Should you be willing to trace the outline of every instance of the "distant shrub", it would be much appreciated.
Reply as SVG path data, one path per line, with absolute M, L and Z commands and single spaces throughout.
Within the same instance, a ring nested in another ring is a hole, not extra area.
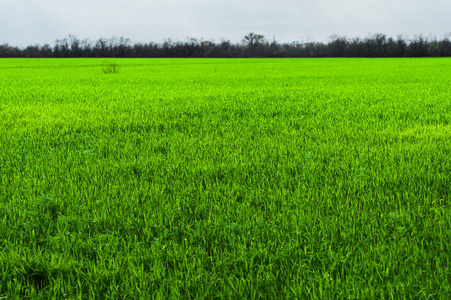
M 108 64 L 104 63 L 103 66 L 102 70 L 104 74 L 106 74 L 119 73 L 119 69 L 120 69 L 119 65 L 115 63 L 110 63 Z

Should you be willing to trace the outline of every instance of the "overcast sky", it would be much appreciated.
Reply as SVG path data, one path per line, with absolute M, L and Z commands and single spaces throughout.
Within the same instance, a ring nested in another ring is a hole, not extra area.
M 280 42 L 305 41 L 327 41 L 329 36 L 335 34 L 349 38 L 358 37 L 364 38 L 370 34 L 381 33 L 394 37 L 400 34 L 413 37 L 417 34 L 442 38 L 451 31 L 451 0 L 212 0 L 0 0 L 0 45 L 5 43 L 21 47 L 33 44 L 54 44 L 56 38 L 63 38 L 71 34 L 84 38 L 95 40 L 101 37 L 107 38 L 124 36 L 135 42 L 162 42 L 166 38 L 184 41 L 189 37 L 218 41 L 222 37 L 238 43 L 246 33 L 252 32 L 265 35 L 270 41 L 274 38 Z

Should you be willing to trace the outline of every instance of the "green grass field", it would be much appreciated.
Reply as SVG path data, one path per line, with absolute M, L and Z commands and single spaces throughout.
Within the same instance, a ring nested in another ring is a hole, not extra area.
M 37 59 L 0 59 L 0 299 L 166 299 L 215 298 L 248 299 L 266 298 L 301 299 L 315 298 L 366 299 L 446 299 L 451 297 L 451 59 Z M 104 74 L 104 66 L 114 62 L 119 65 L 119 73 Z

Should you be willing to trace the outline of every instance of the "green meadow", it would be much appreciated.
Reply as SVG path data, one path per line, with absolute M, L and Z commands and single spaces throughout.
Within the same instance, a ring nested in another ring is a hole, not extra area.
M 451 58 L 385 59 L 0 59 L 0 299 L 276 299 L 449 299 L 451 295 Z M 107 70 L 116 63 L 116 73 Z

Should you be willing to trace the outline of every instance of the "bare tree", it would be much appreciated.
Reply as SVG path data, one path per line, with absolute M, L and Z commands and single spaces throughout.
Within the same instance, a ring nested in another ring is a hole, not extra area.
M 130 48 L 131 41 L 127 38 L 121 37 L 117 40 L 116 47 L 119 53 L 118 54 L 119 57 L 125 57 L 128 49 Z
M 80 41 L 75 35 L 71 35 L 70 33 L 68 40 L 69 38 L 69 41 L 70 51 L 73 57 L 80 57 L 81 54 L 79 53 L 80 51 Z
M 247 47 L 251 48 L 255 48 L 261 45 L 263 45 L 264 39 L 264 35 L 250 33 L 244 37 L 242 41 Z
M 57 39 L 55 45 L 55 50 L 54 50 L 57 54 L 60 53 L 59 56 L 66 57 L 68 57 L 70 52 L 69 43 L 67 38 L 63 38 L 65 39 Z
M 97 40 L 94 47 L 96 51 L 96 56 L 102 57 L 106 57 L 107 56 L 106 53 L 107 48 L 108 40 L 104 39 L 105 38 L 101 38 Z

